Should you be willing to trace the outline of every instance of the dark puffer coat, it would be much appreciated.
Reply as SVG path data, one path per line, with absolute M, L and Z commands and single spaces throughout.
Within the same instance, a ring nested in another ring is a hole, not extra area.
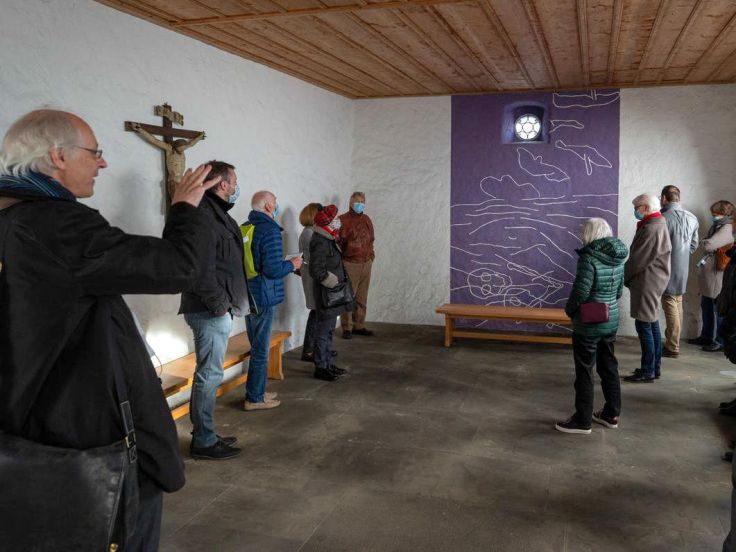
M 347 310 L 352 310 L 352 305 L 329 308 L 325 308 L 322 299 L 322 287 L 330 288 L 347 279 L 343 264 L 341 253 L 334 237 L 322 228 L 315 225 L 309 248 L 309 272 L 314 282 L 314 293 L 317 313 L 320 318 L 327 318 L 338 315 Z
M 619 324 L 619 309 L 618 302 L 623 290 L 623 265 L 628 253 L 627 248 L 623 242 L 616 238 L 609 237 L 596 240 L 576 252 L 579 256 L 575 281 L 569 298 L 565 307 L 565 313 L 573 319 L 573 332 L 588 337 L 597 337 L 616 334 Z M 609 304 L 609 321 L 597 324 L 583 324 L 580 319 L 580 304 L 593 302 Z

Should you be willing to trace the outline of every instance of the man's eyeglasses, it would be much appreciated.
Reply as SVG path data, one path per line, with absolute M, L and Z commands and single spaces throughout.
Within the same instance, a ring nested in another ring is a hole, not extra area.
M 101 159 L 103 154 L 103 150 L 99 149 L 94 149 L 76 145 L 74 147 L 88 151 L 94 154 L 96 158 L 97 159 Z

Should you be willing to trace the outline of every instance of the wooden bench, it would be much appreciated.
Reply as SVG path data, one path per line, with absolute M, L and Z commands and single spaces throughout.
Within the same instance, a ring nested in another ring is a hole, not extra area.
M 164 395 L 168 398 L 192 387 L 196 361 L 195 352 L 163 365 L 161 378 Z M 270 347 L 268 374 L 269 379 L 283 380 L 282 359 L 283 342 L 292 334 L 288 331 L 272 331 Z M 251 349 L 247 334 L 243 332 L 230 338 L 224 361 L 223 371 L 242 362 L 249 357 Z M 218 397 L 247 381 L 247 370 L 242 374 L 221 384 L 216 392 Z M 172 409 L 172 416 L 175 420 L 189 413 L 189 401 Z
M 572 344 L 572 336 L 521 334 L 523 333 L 507 333 L 472 330 L 455 330 L 455 319 L 477 319 L 545 323 L 551 323 L 566 326 L 571 325 L 571 319 L 565 314 L 564 309 L 548 308 L 516 307 L 492 306 L 461 304 L 444 304 L 436 309 L 437 313 L 445 315 L 445 334 L 444 343 L 445 347 L 450 347 L 454 338 L 459 337 L 479 339 L 562 344 Z

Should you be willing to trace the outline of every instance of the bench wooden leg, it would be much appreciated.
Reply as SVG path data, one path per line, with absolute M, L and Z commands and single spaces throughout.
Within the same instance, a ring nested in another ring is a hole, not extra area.
M 269 353 L 269 357 L 268 378 L 271 379 L 283 380 L 284 378 L 282 366 L 282 342 L 279 341 L 271 347 Z
M 452 343 L 454 327 L 454 319 L 451 317 L 446 315 L 445 320 L 445 333 L 444 346 L 449 348 Z

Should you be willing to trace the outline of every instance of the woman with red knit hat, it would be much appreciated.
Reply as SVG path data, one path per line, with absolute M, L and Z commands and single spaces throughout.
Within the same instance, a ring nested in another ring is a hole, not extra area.
M 336 240 L 340 226 L 340 220 L 337 216 L 338 210 L 335 205 L 319 206 L 314 218 L 314 233 L 311 239 L 309 249 L 309 273 L 314 281 L 315 299 L 317 318 L 314 347 L 315 378 L 333 382 L 346 371 L 332 364 L 332 337 L 338 315 L 353 308 L 352 302 L 334 306 L 327 306 L 326 290 L 335 290 L 346 284 L 347 278 L 343 265 L 341 253 Z

